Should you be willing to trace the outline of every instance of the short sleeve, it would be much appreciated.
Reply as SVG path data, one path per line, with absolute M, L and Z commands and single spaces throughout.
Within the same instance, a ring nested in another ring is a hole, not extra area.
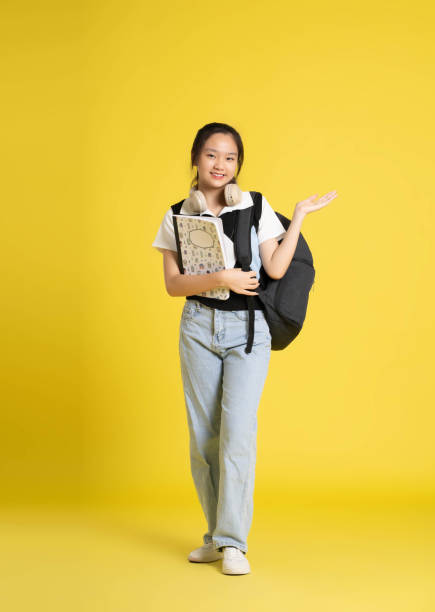
M 154 247 L 161 252 L 163 252 L 159 249 L 168 249 L 177 252 L 176 242 L 173 224 L 172 213 L 172 208 L 169 208 L 164 217 L 153 242 L 152 245 Z
M 258 243 L 260 244 L 266 240 L 273 238 L 279 240 L 285 236 L 286 230 L 271 206 L 264 196 L 262 196 L 262 213 L 259 221 L 258 236 Z

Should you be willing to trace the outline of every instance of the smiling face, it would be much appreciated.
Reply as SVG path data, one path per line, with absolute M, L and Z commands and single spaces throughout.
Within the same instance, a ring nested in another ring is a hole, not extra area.
M 238 150 L 237 146 L 231 134 L 215 133 L 207 139 L 202 149 L 196 164 L 198 169 L 198 189 L 218 189 L 223 187 L 232 180 L 237 170 Z

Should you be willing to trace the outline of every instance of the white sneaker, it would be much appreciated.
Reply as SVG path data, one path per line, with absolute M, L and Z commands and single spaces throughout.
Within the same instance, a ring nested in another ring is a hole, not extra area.
M 215 549 L 213 542 L 210 542 L 192 551 L 188 556 L 188 560 L 192 562 L 210 562 L 215 561 L 223 557 L 223 553 Z
M 222 573 L 227 574 L 246 574 L 250 572 L 250 565 L 248 560 L 245 555 L 241 550 L 236 547 L 229 546 L 225 546 L 223 550 L 223 554 Z

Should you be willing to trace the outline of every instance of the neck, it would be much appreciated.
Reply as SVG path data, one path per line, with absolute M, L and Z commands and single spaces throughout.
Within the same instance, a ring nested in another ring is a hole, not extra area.
M 198 188 L 204 195 L 207 201 L 207 205 L 211 210 L 219 208 L 226 205 L 224 193 L 224 188 L 219 188 L 215 189 L 211 188 L 202 188 L 200 182 L 198 182 Z

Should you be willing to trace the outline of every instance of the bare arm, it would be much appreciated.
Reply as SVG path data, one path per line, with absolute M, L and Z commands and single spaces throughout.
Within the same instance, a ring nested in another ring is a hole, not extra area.
M 271 278 L 278 279 L 282 278 L 286 272 L 293 258 L 297 245 L 302 223 L 306 215 L 327 205 L 333 199 L 337 196 L 336 189 L 324 195 L 315 203 L 318 193 L 296 204 L 294 213 L 291 219 L 291 223 L 287 230 L 285 235 L 279 245 L 275 237 L 268 240 L 266 240 L 259 245 L 262 263 L 267 273 Z
M 166 290 L 171 297 L 196 295 L 201 292 L 216 288 L 225 286 L 222 276 L 221 271 L 208 274 L 191 275 L 181 274 L 178 267 L 177 252 L 166 249 L 162 249 L 163 253 L 164 275 Z
M 227 287 L 237 293 L 248 295 L 259 295 L 254 291 L 259 285 L 255 271 L 242 271 L 241 268 L 223 269 L 209 274 L 189 275 L 179 273 L 177 252 L 166 249 L 159 249 L 163 253 L 164 275 L 166 289 L 169 295 L 173 297 L 198 295 L 200 292 L 219 287 Z
M 276 238 L 267 239 L 259 245 L 260 253 L 263 266 L 270 278 L 279 279 L 283 277 L 289 266 L 293 257 L 297 244 L 303 219 L 303 215 L 294 215 L 283 239 L 279 245 Z

